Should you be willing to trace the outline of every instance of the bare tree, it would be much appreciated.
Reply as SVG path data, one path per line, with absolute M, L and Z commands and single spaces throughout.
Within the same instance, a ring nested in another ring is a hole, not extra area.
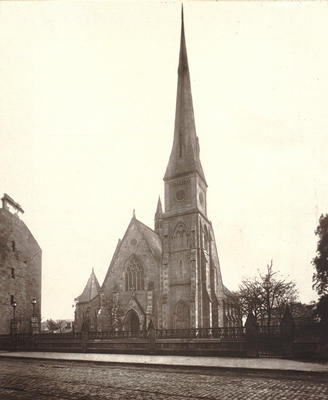
M 247 316 L 249 312 L 252 312 L 262 327 L 265 322 L 269 330 L 273 316 L 280 321 L 282 317 L 287 304 L 290 304 L 296 301 L 298 296 L 295 282 L 289 281 L 285 278 L 280 276 L 278 271 L 273 271 L 273 262 L 271 261 L 266 267 L 266 273 L 262 275 L 259 271 L 259 276 L 254 278 L 248 278 L 243 280 L 239 288 L 240 302 L 243 316 Z
M 58 329 L 61 334 L 67 325 L 67 321 L 63 320 L 59 319 L 61 320 L 56 320 L 57 328 L 58 326 L 57 331 Z
M 273 272 L 273 262 L 271 259 L 271 263 L 266 266 L 267 271 L 265 275 L 260 274 L 263 291 L 263 306 L 264 312 L 267 318 L 267 323 L 268 329 L 270 328 L 273 312 L 275 313 L 279 320 L 282 318 L 286 305 L 296 301 L 298 295 L 295 282 L 288 281 L 284 278 L 279 276 L 278 272 Z
M 260 281 L 256 278 L 250 279 L 252 278 L 244 279 L 239 287 L 239 292 L 238 293 L 241 311 L 242 317 L 247 317 L 250 311 L 254 315 L 257 320 L 263 320 L 263 300 L 262 295 L 263 289 Z
M 55 321 L 51 319 L 48 319 L 46 322 L 46 323 L 48 330 L 52 332 L 57 330 L 57 325 Z
M 54 332 L 59 331 L 61 334 L 67 325 L 67 321 L 63 320 L 54 320 L 50 319 L 46 321 L 47 329 L 48 327 L 49 331 Z

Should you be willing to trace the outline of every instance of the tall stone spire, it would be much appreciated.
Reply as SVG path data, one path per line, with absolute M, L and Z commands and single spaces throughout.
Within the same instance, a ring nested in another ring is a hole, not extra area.
M 199 148 L 195 125 L 190 79 L 185 37 L 183 8 L 182 7 L 181 18 L 181 32 L 178 77 L 175 121 L 174 140 L 169 161 L 164 178 L 165 181 L 176 177 L 185 175 L 192 172 L 197 172 L 206 184 L 206 182 L 199 156 Z

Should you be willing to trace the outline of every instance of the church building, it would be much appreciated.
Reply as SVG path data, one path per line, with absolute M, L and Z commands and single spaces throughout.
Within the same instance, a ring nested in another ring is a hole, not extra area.
M 147 328 L 150 322 L 158 329 L 180 329 L 240 326 L 236 305 L 231 294 L 223 285 L 218 254 L 213 228 L 207 214 L 207 183 L 200 159 L 199 144 L 195 124 L 182 10 L 182 15 L 175 123 L 173 145 L 164 177 L 164 208 L 159 198 L 154 219 L 154 230 L 147 226 L 133 216 L 123 238 L 118 243 L 103 283 L 101 287 L 93 271 L 81 295 L 76 298 L 75 325 L 76 332 L 85 328 L 93 331 L 106 331 L 114 329 L 133 331 Z
M 21 218 L 24 211 L 20 205 L 6 193 L 2 197 L 2 207 L 0 207 L 0 334 L 19 333 L 37 333 L 40 329 L 41 302 L 42 251 L 38 243 L 27 226 Z

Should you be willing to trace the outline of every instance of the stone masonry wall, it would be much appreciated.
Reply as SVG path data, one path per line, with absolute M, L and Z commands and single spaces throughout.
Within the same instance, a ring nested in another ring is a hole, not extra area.
M 35 306 L 35 315 L 40 316 L 41 312 L 41 261 L 42 255 L 40 247 L 23 221 L 16 215 L 5 209 L 1 208 L 0 211 L 0 334 L 5 334 L 10 333 L 10 322 L 13 317 L 13 308 L 11 304 L 13 299 L 16 303 L 16 317 L 19 332 L 28 332 L 30 329 L 30 320 L 32 316 L 32 298 L 35 298 L 37 302 Z
M 141 233 L 139 232 L 136 224 L 132 223 L 130 226 L 123 239 L 118 252 L 112 262 L 108 274 L 105 279 L 102 289 L 104 298 L 113 296 L 115 292 L 123 312 L 122 323 L 124 323 L 124 317 L 130 309 L 134 309 L 138 314 L 140 322 L 143 321 L 147 327 L 151 318 L 155 327 L 157 327 L 158 313 L 159 281 L 159 262 L 152 253 L 147 242 Z M 143 268 L 144 278 L 144 290 L 137 290 L 133 293 L 125 288 L 125 272 L 128 264 L 131 257 L 135 257 Z

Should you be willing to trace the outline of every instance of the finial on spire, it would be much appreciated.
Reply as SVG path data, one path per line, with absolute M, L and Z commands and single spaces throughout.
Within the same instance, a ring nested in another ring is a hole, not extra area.
M 133 208 L 133 218 L 136 218 L 135 208 L 134 210 Z
M 161 200 L 159 195 L 157 206 L 156 212 L 155 216 L 157 216 L 161 215 L 163 211 L 162 210 L 162 205 Z
M 179 73 L 187 73 L 189 74 L 188 62 L 187 57 L 187 53 L 185 39 L 184 18 L 183 4 L 182 3 L 181 14 L 181 25 L 180 46 L 179 65 L 178 69 Z

